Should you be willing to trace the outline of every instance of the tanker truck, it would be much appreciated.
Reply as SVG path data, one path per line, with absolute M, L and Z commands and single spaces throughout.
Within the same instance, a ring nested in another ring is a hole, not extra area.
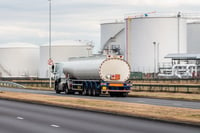
M 67 94 L 72 94 L 77 93 L 81 95 L 98 96 L 102 94 L 108 94 L 111 96 L 117 96 L 126 97 L 130 91 L 131 84 L 128 80 L 130 75 L 130 65 L 123 58 L 123 56 L 119 55 L 108 55 L 106 56 L 99 56 L 70 58 L 68 61 L 64 62 L 56 63 L 52 66 L 52 70 L 54 75 L 54 81 L 55 79 L 54 88 L 56 93 L 59 93 L 64 92 Z

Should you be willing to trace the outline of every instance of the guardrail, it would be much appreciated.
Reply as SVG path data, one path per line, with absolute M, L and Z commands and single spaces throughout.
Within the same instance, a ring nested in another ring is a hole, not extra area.
M 39 87 L 49 87 L 49 81 L 15 81 L 16 83 L 26 86 Z M 54 82 L 52 80 L 52 86 L 54 86 Z
M 133 89 L 131 90 L 138 91 L 144 91 L 157 92 L 155 91 L 164 92 L 176 92 L 191 93 L 200 93 L 200 87 L 199 83 L 198 85 L 191 85 L 177 84 L 179 85 L 175 84 L 133 84 Z
M 200 79 L 130 79 L 131 81 L 139 83 L 167 83 L 174 84 L 172 83 L 176 84 L 174 83 L 183 84 L 200 84 Z
M 18 88 L 26 88 L 24 86 L 17 83 L 12 82 L 8 81 L 0 81 L 0 87 L 5 87 Z

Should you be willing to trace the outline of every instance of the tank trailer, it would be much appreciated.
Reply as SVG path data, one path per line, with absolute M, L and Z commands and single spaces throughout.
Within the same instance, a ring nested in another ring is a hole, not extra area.
M 78 93 L 81 95 L 98 96 L 102 94 L 110 94 L 110 96 L 117 96 L 126 97 L 130 91 L 131 86 L 132 86 L 128 80 L 130 76 L 130 66 L 127 61 L 125 61 L 121 55 L 108 55 L 106 56 L 101 56 L 83 57 L 71 58 L 67 61 L 65 62 L 55 63 L 52 67 L 52 71 L 54 75 L 55 82 L 54 84 L 54 88 L 57 94 L 58 93 L 64 92 L 67 94 L 71 94 Z

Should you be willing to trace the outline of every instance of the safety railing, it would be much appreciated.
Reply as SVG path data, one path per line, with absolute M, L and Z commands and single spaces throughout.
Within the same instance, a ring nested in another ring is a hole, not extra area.
M 155 91 L 162 92 L 175 92 L 190 93 L 199 93 L 200 95 L 200 85 L 198 84 L 191 85 L 185 84 L 186 85 L 182 84 L 137 84 L 139 83 L 135 84 L 133 82 L 133 88 L 131 88 L 135 91 L 144 91 L 157 92 Z
M 26 88 L 24 86 L 17 83 L 12 82 L 8 81 L 0 81 L 0 87 L 5 87 L 18 88 Z

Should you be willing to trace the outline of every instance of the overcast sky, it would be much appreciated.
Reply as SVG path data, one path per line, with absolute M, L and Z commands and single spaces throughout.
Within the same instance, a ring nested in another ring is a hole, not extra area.
M 100 43 L 100 23 L 105 20 L 114 19 L 123 19 L 126 14 L 130 14 L 136 12 L 149 12 L 153 11 L 162 12 L 175 12 L 175 13 L 179 11 L 184 12 L 199 12 L 200 8 L 200 0 L 134 0 L 72 0 L 52 0 L 52 41 L 61 40 L 90 40 L 94 42 L 97 48 Z M 0 0 L 0 44 L 21 42 L 26 43 L 32 43 L 38 45 L 48 43 L 48 12 L 49 4 L 48 0 Z

